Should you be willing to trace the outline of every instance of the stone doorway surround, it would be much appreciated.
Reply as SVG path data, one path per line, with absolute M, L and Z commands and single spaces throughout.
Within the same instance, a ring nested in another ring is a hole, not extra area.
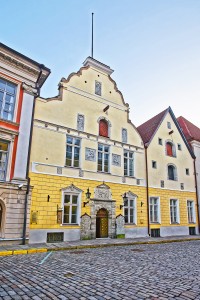
M 112 196 L 111 191 L 109 186 L 104 183 L 95 188 L 95 196 L 94 198 L 90 200 L 90 216 L 87 214 L 82 215 L 81 218 L 81 239 L 96 239 L 96 218 L 97 214 L 100 209 L 104 209 L 107 210 L 108 214 L 108 237 L 113 238 L 116 236 L 116 229 L 115 225 L 116 221 L 116 201 L 112 200 Z

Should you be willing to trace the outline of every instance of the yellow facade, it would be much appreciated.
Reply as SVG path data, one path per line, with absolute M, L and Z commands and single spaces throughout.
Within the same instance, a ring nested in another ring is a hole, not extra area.
M 197 212 L 195 188 L 195 183 L 193 173 L 193 160 L 183 139 L 178 130 L 170 113 L 166 114 L 147 149 L 147 167 L 145 163 L 145 149 L 141 136 L 129 119 L 129 106 L 125 102 L 115 83 L 110 77 L 112 70 L 107 66 L 91 58 L 87 58 L 79 72 L 71 74 L 67 79 L 62 79 L 59 85 L 59 96 L 47 99 L 40 98 L 36 100 L 31 157 L 30 177 L 33 188 L 32 195 L 30 229 L 30 242 L 42 242 L 51 241 L 55 239 L 68 241 L 80 239 L 89 239 L 101 237 L 124 237 L 128 238 L 141 237 L 146 237 L 152 234 L 152 229 L 159 229 L 162 236 L 189 234 L 189 227 L 197 227 Z M 178 179 L 172 181 L 167 178 L 167 167 L 169 163 L 175 164 L 178 171 Z M 165 142 L 171 140 L 176 147 L 176 156 L 170 157 L 166 155 Z M 176 200 L 177 212 L 178 219 L 171 223 L 170 216 L 170 200 Z M 187 201 L 192 201 L 194 218 L 192 223 L 188 220 Z M 174 133 L 170 136 L 167 125 L 170 121 Z M 105 136 L 101 131 L 102 119 L 106 128 Z M 157 214 L 156 222 L 151 222 L 151 214 Z M 152 208 L 152 198 L 157 199 L 157 204 Z M 163 146 L 157 144 L 160 137 L 163 141 Z M 156 168 L 152 168 L 152 161 L 156 161 Z M 190 172 L 189 176 L 185 174 L 186 167 Z M 177 144 L 181 145 L 181 150 L 177 149 Z M 159 186 L 162 179 L 164 187 Z M 86 198 L 87 191 L 92 194 Z M 147 168 L 149 186 L 147 186 Z M 180 188 L 184 183 L 184 190 Z

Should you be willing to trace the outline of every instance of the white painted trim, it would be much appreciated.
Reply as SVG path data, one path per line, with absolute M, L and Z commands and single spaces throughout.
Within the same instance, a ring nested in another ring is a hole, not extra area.
M 161 224 L 161 214 L 160 201 L 160 197 L 158 196 L 149 196 L 149 200 L 148 198 L 149 204 L 149 218 L 150 224 L 153 224 L 151 225 L 156 224 Z M 150 217 L 150 199 L 153 198 L 157 198 L 158 200 L 158 222 L 154 223 L 156 222 L 151 222 Z
M 46 175 L 62 177 L 71 178 L 75 178 L 85 180 L 97 181 L 102 182 L 102 180 L 96 179 L 92 179 L 87 177 L 73 176 L 62 174 L 53 173 L 45 172 L 40 172 L 35 169 L 36 164 L 37 165 L 41 165 L 52 166 L 56 168 L 61 166 L 50 165 L 52 164 L 46 164 L 42 163 L 32 162 L 31 165 L 31 172 L 37 174 L 42 174 Z M 105 174 L 109 176 L 115 177 L 122 178 L 123 176 L 109 174 L 109 173 L 101 173 L 103 174 Z M 102 174 L 100 173 L 102 172 L 94 172 L 82 169 L 82 171 L 83 171 L 94 174 Z M 138 180 L 144 181 L 145 184 L 145 179 L 143 178 L 139 178 L 127 177 L 134 180 L 140 179 Z M 144 184 L 136 185 L 138 184 L 133 185 L 132 183 L 132 186 L 141 187 L 146 187 L 146 185 Z M 116 183 L 116 181 L 111 180 L 107 181 L 111 183 Z M 118 184 L 128 185 L 129 184 L 125 183 L 122 182 Z M 75 168 L 74 169 L 78 170 L 81 168 Z M 63 168 L 62 166 L 61 168 Z
M 170 198 L 169 201 L 169 211 L 170 223 L 171 225 L 180 224 L 180 210 L 179 203 L 179 199 L 175 198 Z M 176 201 L 177 205 L 177 222 L 175 223 L 174 224 L 171 220 L 170 205 L 170 201 L 172 200 L 176 200 L 177 202 Z
M 173 191 L 186 192 L 190 192 L 195 193 L 196 192 L 194 188 L 194 190 L 185 190 L 187 189 L 182 190 L 179 188 L 175 189 L 167 188 L 161 188 L 160 185 L 156 186 L 150 186 L 149 184 L 149 188 L 151 188 L 164 190 L 168 191 L 166 190 Z M 177 182 L 176 180 L 175 182 Z
M 71 223 L 69 224 L 63 223 L 64 211 L 64 196 L 67 195 L 78 195 L 78 199 L 77 202 L 78 200 L 77 211 L 77 223 L 80 227 L 80 221 L 81 205 L 82 194 L 81 190 L 80 192 L 77 191 L 67 192 L 64 190 L 62 190 L 61 206 L 63 210 L 62 213 L 62 226 L 68 225 L 72 226 L 76 226 L 76 224 Z
M 186 202 L 186 208 L 188 224 L 190 225 L 191 224 L 195 224 L 196 222 L 196 214 L 195 205 L 195 201 L 191 199 L 187 199 Z M 189 222 L 188 215 L 188 201 L 191 201 L 192 203 L 192 212 L 193 210 L 192 214 L 193 213 L 194 222 Z
M 110 106 L 116 109 L 126 112 L 128 108 L 128 107 L 117 104 L 107 99 L 103 98 L 102 97 L 95 94 L 92 94 L 85 91 L 79 89 L 72 86 L 68 86 L 67 88 L 63 87 L 64 90 L 68 90 L 67 91 L 81 96 L 87 98 L 96 102 L 102 103 L 102 104 L 106 105 L 110 104 Z M 76 91 L 74 91 L 69 89 L 69 87 L 73 89 L 78 90 Z M 77 91 L 81 91 L 83 93 L 85 93 L 85 95 L 78 92 Z M 107 102 L 104 102 L 105 100 Z M 95 99 L 94 97 L 95 95 Z M 102 101 L 103 99 L 104 101 Z

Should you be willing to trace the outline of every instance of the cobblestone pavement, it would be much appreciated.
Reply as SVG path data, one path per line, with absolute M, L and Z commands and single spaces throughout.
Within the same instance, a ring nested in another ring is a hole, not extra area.
M 5 256 L 0 258 L 0 299 L 8 300 L 13 299 L 31 299 L 35 300 L 44 299 L 98 300 L 109 299 L 121 299 L 125 300 L 132 299 L 146 299 L 157 300 L 172 299 L 183 300 L 200 299 L 200 241 L 191 241 L 179 243 L 125 246 L 104 248 L 88 249 L 42 253 L 26 255 Z

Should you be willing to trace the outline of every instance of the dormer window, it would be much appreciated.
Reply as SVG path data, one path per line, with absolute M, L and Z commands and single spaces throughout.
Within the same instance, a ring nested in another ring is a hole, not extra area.
M 99 135 L 105 137 L 109 137 L 108 130 L 108 123 L 105 119 L 101 119 L 99 122 Z
M 176 156 L 175 147 L 173 143 L 171 142 L 166 142 L 166 155 L 174 157 Z

